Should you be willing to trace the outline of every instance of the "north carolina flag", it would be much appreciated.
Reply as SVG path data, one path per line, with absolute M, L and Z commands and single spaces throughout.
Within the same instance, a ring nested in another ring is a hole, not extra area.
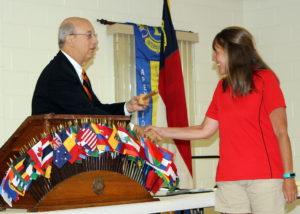
M 188 120 L 183 77 L 180 57 L 176 35 L 172 22 L 169 8 L 168 1 L 164 0 L 163 9 L 161 45 L 160 65 L 159 82 L 159 94 L 162 99 L 163 103 L 158 103 L 158 116 L 157 114 L 158 121 L 157 125 L 161 126 L 163 125 L 171 127 L 184 127 L 188 126 Z M 189 141 L 175 140 L 174 143 L 168 143 L 164 146 L 173 153 L 176 155 L 174 160 L 177 167 L 180 180 L 180 187 L 189 188 L 193 187 L 192 173 L 191 150 L 190 143 Z M 167 124 L 161 119 L 164 118 L 164 110 L 166 116 Z

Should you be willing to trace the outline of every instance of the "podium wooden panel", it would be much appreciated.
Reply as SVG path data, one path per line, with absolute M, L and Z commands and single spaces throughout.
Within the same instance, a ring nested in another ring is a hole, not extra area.
M 38 180 L 34 181 L 24 197 L 20 197 L 19 201 L 13 203 L 13 208 L 19 208 L 26 209 L 30 211 L 41 211 L 85 207 L 141 202 L 156 200 L 150 194 L 142 185 L 143 179 L 140 171 L 138 175 L 131 175 L 133 170 L 138 168 L 135 166 L 131 166 L 130 173 L 126 173 L 123 169 L 126 164 L 122 158 L 114 160 L 107 158 L 102 159 L 98 159 L 94 162 L 91 158 L 84 163 L 92 165 L 86 168 L 76 164 L 73 165 L 69 164 L 61 169 L 53 168 L 51 178 L 49 180 L 43 177 L 38 178 Z M 0 150 L 0 179 L 4 177 L 8 167 L 7 163 L 15 156 L 19 156 L 20 149 L 25 147 L 29 141 L 35 137 L 39 137 L 43 132 L 49 132 L 51 128 L 56 127 L 61 124 L 65 124 L 70 121 L 80 121 L 84 119 L 101 120 L 109 121 L 113 123 L 120 122 L 128 123 L 130 118 L 125 116 L 105 115 L 106 116 L 96 115 L 63 115 L 48 114 L 44 115 L 31 116 L 26 119 L 2 147 Z M 101 177 L 104 187 L 102 193 L 96 194 L 93 190 L 93 182 Z M 109 170 L 104 170 L 106 166 L 103 167 L 99 164 L 104 160 L 111 161 Z M 8 207 L 0 196 L 2 207 Z M 68 175 L 64 175 L 64 170 L 68 172 Z M 55 173 L 59 174 L 61 176 L 55 176 Z M 63 180 L 57 178 L 63 177 Z

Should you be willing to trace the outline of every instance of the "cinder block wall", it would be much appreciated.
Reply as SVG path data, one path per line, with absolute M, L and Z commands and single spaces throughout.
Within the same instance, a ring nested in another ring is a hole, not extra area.
M 30 115 L 32 95 L 37 78 L 44 66 L 51 60 L 58 50 L 57 43 L 57 28 L 63 19 L 70 16 L 80 16 L 88 18 L 93 24 L 99 39 L 99 50 L 94 61 L 88 72 L 93 84 L 94 90 L 103 102 L 114 102 L 114 82 L 112 37 L 106 34 L 106 27 L 96 22 L 97 18 L 123 22 L 133 22 L 159 26 L 161 22 L 162 0 L 88 0 L 84 1 L 76 0 L 0 0 L 0 141 L 1 146 L 26 117 Z M 195 46 L 195 71 L 196 91 L 195 95 L 197 102 L 195 114 L 195 123 L 199 124 L 202 120 L 210 100 L 218 79 L 216 72 L 212 67 L 211 56 L 211 43 L 215 34 L 225 27 L 232 25 L 241 25 L 247 27 L 257 37 L 257 44 L 262 55 L 279 76 L 287 100 L 289 123 L 289 128 L 295 154 L 295 171 L 300 171 L 300 157 L 296 152 L 299 146 L 300 137 L 298 125 L 300 114 L 300 90 L 299 85 L 300 75 L 298 71 L 300 67 L 300 56 L 298 52 L 300 45 L 299 33 L 300 28 L 297 22 L 300 18 L 297 10 L 300 6 L 300 2 L 293 0 L 282 1 L 278 0 L 267 1 L 253 0 L 249 1 L 237 0 L 171 0 L 172 19 L 176 29 L 183 30 L 188 30 L 199 33 L 199 42 Z M 194 165 L 195 187 L 212 187 L 214 183 L 216 160 L 195 160 Z M 218 155 L 218 139 L 214 138 L 208 141 L 200 141 L 194 142 L 193 155 Z
M 244 1 L 243 7 L 244 25 L 251 30 L 257 39 L 257 46 L 266 61 L 269 65 L 277 74 L 281 82 L 281 86 L 285 95 L 286 100 L 289 130 L 290 138 L 292 143 L 294 159 L 294 169 L 299 175 L 300 171 L 300 131 L 299 127 L 300 115 L 300 83 L 300 56 L 299 52 L 300 46 L 300 28 L 298 20 L 299 20 L 300 16 L 298 12 L 300 7 L 300 2 L 295 0 L 282 1 L 278 0 L 267 1 L 253 0 L 251 1 Z M 288 206 L 288 213 L 300 213 L 300 202 L 298 202 L 292 205 Z M 300 181 L 299 176 L 297 176 L 296 180 Z
M 296 172 L 300 172 L 300 154 L 296 152 L 299 151 L 300 137 L 300 132 L 298 123 L 300 120 L 300 87 L 299 83 L 300 79 L 300 56 L 299 52 L 300 46 L 300 27 L 298 21 L 300 17 L 297 12 L 300 7 L 300 1 L 286 1 L 284 5 L 283 2 L 278 0 L 272 1 L 262 1 L 257 0 L 253 1 L 244 1 L 244 23 L 253 33 L 257 39 L 257 44 L 258 48 L 265 59 L 270 66 L 277 74 L 281 82 L 281 86 L 285 95 L 287 107 L 287 111 L 289 128 L 289 132 L 294 152 L 295 168 Z

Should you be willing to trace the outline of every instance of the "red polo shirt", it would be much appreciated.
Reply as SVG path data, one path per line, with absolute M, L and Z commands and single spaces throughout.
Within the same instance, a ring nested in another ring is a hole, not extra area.
M 246 96 L 236 97 L 232 97 L 230 86 L 224 93 L 222 89 L 222 80 L 220 80 L 216 88 L 210 105 L 205 116 L 218 120 L 219 124 L 219 128 L 220 148 L 219 146 L 220 157 L 217 169 L 216 181 L 223 181 L 245 180 L 254 179 L 282 178 L 283 172 L 283 166 L 278 141 L 273 130 L 269 115 L 275 109 L 281 107 L 285 107 L 285 101 L 276 76 L 271 70 L 258 70 L 253 78 L 255 90 Z

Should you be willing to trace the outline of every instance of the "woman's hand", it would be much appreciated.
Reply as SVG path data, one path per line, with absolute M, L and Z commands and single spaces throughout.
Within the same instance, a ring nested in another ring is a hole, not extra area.
M 295 182 L 295 179 L 284 179 L 283 186 L 283 191 L 285 199 L 287 203 L 291 203 L 297 199 L 298 193 L 297 186 Z
M 160 141 L 164 138 L 163 137 L 159 135 L 157 131 L 154 131 L 160 128 L 151 126 L 146 127 L 142 127 L 137 125 L 134 125 L 133 129 L 135 132 L 137 136 L 146 137 L 152 140 L 153 141 Z
M 165 137 L 164 134 L 164 128 L 160 127 L 151 126 L 147 126 L 144 131 L 145 131 L 146 136 L 147 136 L 151 139 L 155 141 L 160 141 Z

